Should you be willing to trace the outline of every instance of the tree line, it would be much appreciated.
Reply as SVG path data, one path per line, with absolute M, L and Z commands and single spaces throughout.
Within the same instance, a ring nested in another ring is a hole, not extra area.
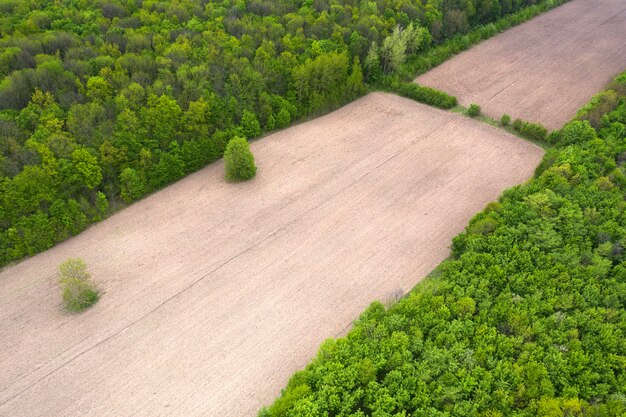
M 548 151 L 530 183 L 511 188 L 472 219 L 465 231 L 453 240 L 452 257 L 407 296 L 389 308 L 376 301 L 361 316 L 345 338 L 324 341 L 313 363 L 295 374 L 274 404 L 260 412 L 261 417 L 357 416 L 502 417 L 617 417 L 626 415 L 626 157 L 626 72 L 616 78 L 610 90 L 596 96 L 569 124 L 548 136 L 555 146 Z
M 197 0 L 151 1 L 111 0 L 67 0 L 52 2 L 32 0 L 1 0 L 0 11 L 0 264 L 35 254 L 72 235 L 115 210 L 221 157 L 229 140 L 234 137 L 252 138 L 343 104 L 362 94 L 368 84 L 397 71 L 407 57 L 430 52 L 450 39 L 469 35 L 472 30 L 522 10 L 536 9 L 536 0 L 427 0 L 341 1 L 329 0 L 237 0 L 217 1 Z M 451 99 L 426 89 L 406 93 L 448 105 Z

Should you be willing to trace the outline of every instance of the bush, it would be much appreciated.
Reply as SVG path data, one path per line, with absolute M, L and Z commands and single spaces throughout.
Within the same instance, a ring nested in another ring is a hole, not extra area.
M 471 117 L 476 117 L 480 115 L 481 113 L 481 109 L 479 105 L 471 103 L 467 111 L 467 115 Z
M 393 81 L 388 86 L 392 91 L 400 95 L 414 100 L 423 103 L 444 109 L 449 109 L 456 106 L 457 102 L 456 98 L 438 90 L 427 87 L 424 87 L 414 83 L 397 82 Z
M 225 164 L 225 176 L 228 181 L 242 181 L 250 179 L 254 177 L 257 169 L 255 164 L 254 157 L 250 150 L 249 145 L 246 139 L 241 137 L 236 136 L 229 141 L 224 154 Z
M 63 292 L 62 296 L 65 306 L 69 311 L 76 312 L 86 309 L 95 303 L 99 297 L 98 291 L 90 280 L 90 275 L 87 270 L 86 263 L 81 259 L 69 259 L 59 266 L 59 281 Z
M 520 132 L 523 136 L 532 140 L 543 141 L 546 139 L 548 132 L 546 128 L 540 124 L 536 123 L 524 123 L 521 132 Z
M 516 119 L 513 123 L 514 130 L 518 132 L 522 136 L 528 139 L 538 141 L 546 141 L 548 134 L 548 130 L 543 126 L 541 124 L 522 121 L 521 119 Z
M 507 126 L 510 124 L 511 118 L 508 114 L 503 114 L 501 117 L 500 121 L 500 125 L 503 126 Z

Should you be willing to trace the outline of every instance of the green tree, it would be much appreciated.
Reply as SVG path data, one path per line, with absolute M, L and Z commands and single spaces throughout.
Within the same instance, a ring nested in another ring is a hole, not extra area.
M 141 113 L 141 117 L 148 139 L 154 141 L 163 149 L 167 148 L 170 142 L 175 139 L 181 122 L 182 111 L 175 99 L 164 94 L 160 96 L 149 95 L 147 106 L 142 109 Z
M 91 155 L 90 151 L 80 148 L 82 149 L 77 149 L 72 152 L 72 161 L 78 174 L 79 174 L 82 183 L 87 189 L 91 190 L 101 183 L 102 177 L 101 169 L 95 156 Z
M 69 259 L 59 266 L 59 280 L 62 290 L 62 297 L 66 308 L 72 312 L 79 312 L 89 307 L 98 301 L 99 295 L 97 289 L 91 281 L 91 277 L 87 269 L 86 263 L 81 259 Z
M 96 76 L 88 78 L 86 86 L 86 96 L 95 101 L 102 102 L 106 102 L 111 98 L 113 93 L 113 89 L 109 82 L 105 78 L 101 76 Z
M 139 174 L 133 168 L 125 168 L 120 174 L 119 178 L 120 188 L 120 195 L 126 203 L 130 203 L 142 197 L 145 192 L 145 182 Z
M 347 80 L 346 86 L 347 94 L 350 97 L 354 98 L 359 96 L 363 94 L 365 87 L 363 83 L 363 73 L 360 65 L 360 61 L 358 57 L 355 57 L 351 73 Z
M 224 153 L 225 167 L 225 176 L 228 181 L 243 181 L 253 178 L 256 174 L 257 167 L 256 167 L 253 154 L 251 153 L 249 145 L 246 139 L 241 137 L 234 137 L 229 142 Z
M 246 138 L 253 138 L 259 136 L 261 132 L 260 124 L 255 114 L 247 110 L 244 110 L 241 122 L 242 129 L 242 133 L 244 134 Z

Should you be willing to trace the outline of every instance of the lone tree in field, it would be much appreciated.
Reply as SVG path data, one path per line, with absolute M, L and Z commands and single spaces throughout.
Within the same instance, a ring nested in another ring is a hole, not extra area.
M 76 312 L 83 310 L 96 302 L 99 297 L 98 291 L 90 280 L 90 275 L 87 270 L 86 263 L 81 259 L 69 259 L 59 266 L 59 280 L 63 293 L 62 295 L 65 306 L 69 311 Z
M 255 164 L 254 157 L 250 150 L 249 144 L 245 138 L 239 137 L 234 137 L 228 143 L 224 154 L 225 164 L 225 176 L 228 181 L 244 181 L 252 178 L 255 176 L 257 168 Z

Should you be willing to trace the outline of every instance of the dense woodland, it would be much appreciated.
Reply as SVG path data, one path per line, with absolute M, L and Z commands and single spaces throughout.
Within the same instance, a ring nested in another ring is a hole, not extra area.
M 598 95 L 578 113 L 577 119 L 549 136 L 555 147 L 549 150 L 531 182 L 511 189 L 472 220 L 464 233 L 454 239 L 452 257 L 410 294 L 388 309 L 376 302 L 360 317 L 346 338 L 325 341 L 314 361 L 304 370 L 294 375 L 279 400 L 259 414 L 264 417 L 352 416 L 479 417 L 625 417 L 626 413 L 626 72 L 617 78 L 610 90 Z
M 235 136 L 252 138 L 346 103 L 357 96 L 370 84 L 402 70 L 407 57 L 424 57 L 413 62 L 413 67 L 426 68 L 479 40 L 564 0 L 346 0 L 246 0 L 230 1 L 183 0 L 169 1 L 135 0 L 0 0 L 0 265 L 46 249 L 119 208 L 221 157 L 228 141 Z M 444 108 L 452 104 L 451 98 L 413 88 L 403 92 Z M 497 27 L 488 22 L 501 21 Z

